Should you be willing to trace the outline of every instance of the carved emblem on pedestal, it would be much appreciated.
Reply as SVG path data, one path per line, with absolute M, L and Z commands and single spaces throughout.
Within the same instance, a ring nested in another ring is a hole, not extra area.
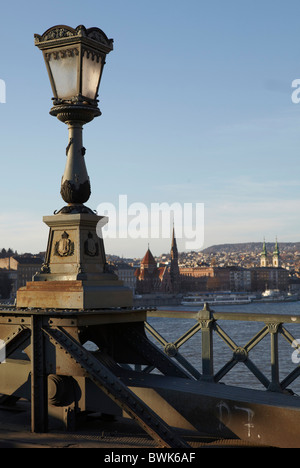
M 70 256 L 74 254 L 74 242 L 72 242 L 69 238 L 69 236 L 65 230 L 62 235 L 60 240 L 55 243 L 55 255 L 62 257 Z
M 99 246 L 98 242 L 95 242 L 93 238 L 93 235 L 90 231 L 88 234 L 88 239 L 85 241 L 84 246 L 84 251 L 86 255 L 94 257 L 99 255 Z

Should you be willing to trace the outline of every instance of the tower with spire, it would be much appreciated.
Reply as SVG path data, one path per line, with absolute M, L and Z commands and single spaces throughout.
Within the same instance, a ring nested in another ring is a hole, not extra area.
M 180 274 L 178 262 L 178 254 L 177 243 L 175 235 L 175 230 L 174 225 L 173 223 L 172 241 L 170 254 L 171 258 L 170 269 L 170 275 L 172 288 L 172 292 L 177 293 L 175 292 L 179 292 L 180 288 Z
M 273 252 L 273 257 L 272 259 L 273 267 L 278 268 L 280 267 L 280 252 L 279 250 L 277 238 L 276 237 L 275 250 Z
M 157 267 L 157 264 L 153 256 L 151 250 L 150 252 L 149 243 L 148 245 L 148 249 L 144 257 L 141 262 L 141 266 L 140 267 L 143 272 L 146 270 L 148 274 L 153 274 Z
M 140 267 L 135 270 L 135 276 L 137 281 L 136 286 L 137 292 L 141 294 L 146 294 L 154 292 L 157 285 L 157 277 L 158 273 L 157 264 L 151 252 L 148 243 L 148 249 L 146 253 L 141 262 Z
M 264 238 L 263 249 L 260 255 L 260 266 L 263 267 L 267 267 L 268 265 L 268 254 L 267 252 L 265 239 Z

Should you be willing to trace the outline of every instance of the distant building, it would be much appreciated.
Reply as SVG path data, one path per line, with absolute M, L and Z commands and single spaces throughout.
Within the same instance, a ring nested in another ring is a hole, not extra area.
M 174 226 L 173 227 L 172 237 L 171 252 L 170 251 L 171 258 L 171 262 L 169 270 L 170 279 L 169 277 L 168 279 L 171 283 L 171 289 L 172 293 L 176 293 L 180 292 L 181 288 L 181 282 L 180 271 L 178 263 L 178 252 Z M 166 271 L 163 275 L 167 275 Z
M 209 266 L 205 265 L 192 268 L 193 267 L 188 268 L 182 267 L 180 270 L 181 280 L 184 285 L 184 292 L 189 291 L 203 291 L 207 290 L 211 291 L 230 290 L 244 290 L 243 286 L 247 285 L 247 288 L 252 288 L 249 285 L 249 276 L 251 279 L 251 274 L 246 272 L 248 270 L 237 267 L 227 267 Z
M 297 277 L 297 276 L 293 276 L 289 278 L 289 291 L 292 293 L 300 293 L 300 278 Z
M 15 296 L 16 292 L 20 287 L 25 286 L 27 281 L 32 281 L 33 276 L 40 270 L 43 263 L 43 259 L 39 256 L 21 255 L 15 255 L 10 257 L 0 258 L 0 268 L 10 271 L 10 277 L 13 281 L 12 290 L 12 295 Z
M 114 268 L 114 272 L 117 274 L 118 278 L 124 282 L 124 286 L 129 287 L 135 294 L 136 287 L 136 283 L 135 268 L 128 264 L 124 262 L 121 262 L 116 264 Z
M 137 268 L 135 272 L 136 282 L 136 290 L 138 294 L 148 294 L 157 292 L 172 293 L 170 270 L 169 266 L 164 265 L 162 266 L 158 266 L 149 248 L 141 262 L 140 267 Z
M 266 245 L 265 240 L 263 244 L 263 249 L 260 256 L 260 267 L 264 268 L 268 266 L 268 255 L 266 247 Z
M 170 254 L 171 258 L 170 264 L 158 266 L 149 248 L 141 262 L 140 267 L 136 269 L 136 276 L 137 282 L 136 289 L 139 294 L 160 293 L 167 293 L 172 294 L 210 290 L 218 290 L 222 289 L 227 290 L 230 288 L 230 271 L 225 268 L 208 266 L 190 267 L 179 267 L 178 262 L 178 251 L 174 228 L 173 228 L 171 248 Z
M 279 267 L 255 267 L 251 269 L 252 283 L 252 291 L 263 291 L 267 289 L 278 289 L 284 291 L 288 290 L 289 284 L 289 271 L 283 268 Z
M 268 254 L 265 241 L 260 256 L 260 267 L 245 268 L 238 266 L 217 266 L 216 262 L 210 266 L 204 263 L 195 267 L 178 266 L 178 253 L 174 228 L 173 230 L 171 249 L 171 261 L 169 265 L 160 265 L 158 266 L 150 250 L 147 251 L 140 265 L 135 272 L 137 283 L 137 293 L 142 294 L 159 292 L 174 293 L 200 292 L 207 291 L 263 291 L 266 289 L 274 289 L 287 290 L 289 283 L 289 272 L 280 266 L 280 253 L 277 241 L 277 239 L 271 261 Z
M 271 258 L 268 255 L 265 240 L 263 244 L 263 249 L 260 255 L 260 267 L 255 267 L 251 269 L 252 281 L 252 290 L 257 291 L 263 291 L 266 289 L 278 289 L 284 291 L 288 290 L 289 284 L 289 271 L 285 269 L 280 266 L 280 253 L 277 240 L 276 238 L 275 248 Z
M 233 291 L 251 291 L 252 287 L 252 282 L 251 271 L 248 269 L 240 267 L 230 267 L 230 290 Z
M 279 268 L 280 266 L 280 251 L 279 251 L 277 239 L 276 240 L 275 249 L 273 253 L 273 267 Z
M 180 285 L 181 287 L 180 292 L 184 293 L 189 292 L 205 291 L 207 288 L 207 283 L 208 277 L 197 274 L 200 268 L 184 267 L 179 267 L 180 275 Z
M 176 294 L 180 292 L 182 288 L 180 270 L 178 264 L 178 252 L 174 226 L 173 228 L 172 239 L 170 255 L 171 259 L 170 264 L 157 264 L 149 248 L 141 262 L 140 267 L 137 268 L 135 274 L 137 282 L 136 285 L 136 290 L 138 294 L 161 293 Z
M 272 255 L 271 259 L 267 251 L 265 240 L 263 244 L 263 249 L 260 255 L 260 267 L 264 268 L 269 267 L 279 268 L 280 266 L 280 253 L 277 240 L 276 238 L 275 248 Z

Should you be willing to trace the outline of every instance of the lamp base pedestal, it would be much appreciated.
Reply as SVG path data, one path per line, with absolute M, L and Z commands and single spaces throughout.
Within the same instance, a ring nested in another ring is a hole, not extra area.
M 59 309 L 65 310 L 68 309 L 84 310 L 91 309 L 104 309 L 120 307 L 132 307 L 132 295 L 130 290 L 124 287 L 120 281 L 105 281 L 96 283 L 77 281 L 27 282 L 26 287 L 20 288 L 17 293 L 17 308 L 24 308 Z
M 133 307 L 133 295 L 131 289 L 124 286 L 123 282 L 118 279 L 117 275 L 109 271 L 106 260 L 102 235 L 102 227 L 106 222 L 106 218 L 90 213 L 75 213 L 71 211 L 68 215 L 62 212 L 52 216 L 43 217 L 43 221 L 50 227 L 47 251 L 44 264 L 41 271 L 34 276 L 33 281 L 27 282 L 26 286 L 17 290 L 17 308 L 24 308 L 89 309 L 103 309 L 119 307 Z

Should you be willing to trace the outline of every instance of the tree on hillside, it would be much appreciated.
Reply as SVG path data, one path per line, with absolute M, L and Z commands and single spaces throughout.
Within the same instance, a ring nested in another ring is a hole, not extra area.
M 13 249 L 9 248 L 7 250 L 4 248 L 3 247 L 0 253 L 0 258 L 10 257 L 14 255 L 17 255 L 17 251 L 14 252 Z

